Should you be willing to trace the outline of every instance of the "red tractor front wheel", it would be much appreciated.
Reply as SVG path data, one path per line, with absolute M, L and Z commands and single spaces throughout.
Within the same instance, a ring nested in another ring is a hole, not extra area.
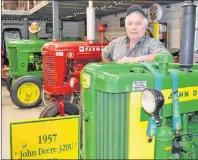
M 39 119 L 40 118 L 44 118 L 55 117 L 60 116 L 60 112 L 58 108 L 58 106 L 56 102 L 52 102 L 51 104 L 44 109 L 40 115 Z M 79 110 L 75 105 L 68 103 L 64 103 L 64 107 L 65 115 L 79 115 Z

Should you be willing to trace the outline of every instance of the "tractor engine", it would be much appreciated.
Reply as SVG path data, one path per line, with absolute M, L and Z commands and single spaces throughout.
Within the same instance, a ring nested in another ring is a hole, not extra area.
M 80 73 L 84 66 L 89 63 L 96 62 L 100 62 L 101 60 L 101 52 L 104 47 L 107 44 L 101 45 L 101 43 L 95 43 L 91 44 L 87 42 L 62 42 L 54 41 L 48 43 L 43 46 L 42 50 L 43 72 L 44 84 L 44 88 L 45 92 L 51 95 L 57 96 L 62 95 L 69 95 L 74 93 L 72 92 L 79 92 L 80 90 L 80 85 L 79 81 Z
M 36 53 L 31 53 L 29 54 L 28 63 L 28 71 L 42 71 L 42 56 L 40 52 Z

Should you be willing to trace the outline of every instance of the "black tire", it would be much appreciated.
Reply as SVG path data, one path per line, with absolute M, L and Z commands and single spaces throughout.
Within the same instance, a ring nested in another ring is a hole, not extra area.
M 8 76 L 7 80 L 6 78 L 6 87 L 9 92 L 10 92 L 10 91 L 12 84 L 12 80 L 13 80 L 11 76 Z
M 53 102 L 43 110 L 39 117 L 40 118 L 45 118 L 56 117 L 60 115 L 60 113 L 56 102 Z M 68 103 L 64 103 L 64 108 L 65 114 L 72 115 L 79 115 L 79 110 L 75 105 Z
M 18 78 L 15 83 L 14 86 L 13 84 L 10 90 L 10 95 L 11 99 L 15 105 L 22 109 L 38 107 L 41 103 L 42 102 L 41 98 L 41 94 L 42 86 L 43 86 L 42 82 L 39 78 L 31 76 L 25 76 Z M 40 94 L 40 95 L 36 101 L 32 103 L 28 104 L 21 102 L 19 98 L 17 97 L 17 93 L 20 86 L 26 83 L 33 83 L 38 86 Z
M 48 107 L 46 106 L 52 102 L 52 100 L 47 100 L 46 102 L 45 98 L 45 94 L 44 87 L 41 92 L 41 96 L 42 102 L 44 105 L 44 106 Z

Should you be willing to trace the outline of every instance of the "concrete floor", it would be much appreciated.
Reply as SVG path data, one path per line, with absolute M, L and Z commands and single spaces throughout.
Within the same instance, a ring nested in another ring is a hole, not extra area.
M 45 107 L 42 103 L 38 108 L 25 109 L 21 109 L 14 105 L 5 86 L 2 86 L 2 153 L 1 158 L 4 159 L 10 159 L 10 148 L 9 131 L 9 126 L 10 122 L 14 121 L 23 120 L 29 120 L 33 119 L 38 118 L 40 114 Z

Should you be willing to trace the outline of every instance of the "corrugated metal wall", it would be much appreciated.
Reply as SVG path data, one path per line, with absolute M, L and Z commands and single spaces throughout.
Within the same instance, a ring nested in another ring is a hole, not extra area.
M 85 29 L 86 31 L 85 25 L 85 21 L 79 21 L 78 24 L 78 37 L 84 37 L 85 35 Z
M 178 4 L 174 4 L 170 5 L 170 8 L 165 7 L 167 6 L 162 6 L 163 8 L 163 15 L 161 20 L 162 22 L 166 22 L 168 25 L 168 37 L 169 41 L 168 42 L 168 46 L 171 48 L 180 48 L 180 39 L 181 33 L 182 21 L 182 7 L 183 3 L 176 3 Z
M 8 28 L 19 28 L 21 30 L 22 33 L 22 37 L 26 37 L 25 33 L 26 34 L 27 33 L 23 32 L 22 32 L 24 29 L 28 29 L 26 28 L 25 27 L 23 21 L 13 20 L 2 20 L 1 23 L 1 29 L 3 32 L 3 29 Z
M 63 22 L 63 29 L 62 34 L 63 38 L 68 37 L 77 37 L 78 35 L 78 23 L 76 22 Z
M 84 21 L 74 22 L 68 22 L 64 21 L 63 24 L 62 36 L 63 38 L 68 37 L 81 37 L 83 38 L 85 34 L 85 26 Z M 25 27 L 22 19 L 21 21 L 18 20 L 2 20 L 2 31 L 5 28 L 18 28 L 20 29 L 22 33 L 22 37 L 26 37 L 25 36 L 23 31 L 27 29 L 28 28 L 23 28 Z M 40 25 L 41 29 L 39 33 L 39 37 L 48 37 L 53 33 L 46 33 L 46 22 L 48 21 L 37 21 Z M 29 23 L 29 26 L 33 21 L 31 20 L 27 22 Z M 30 40 L 32 37 L 32 36 L 30 33 L 29 36 Z M 10 26 L 9 24 L 10 22 Z M 14 26 L 13 24 L 14 22 Z

